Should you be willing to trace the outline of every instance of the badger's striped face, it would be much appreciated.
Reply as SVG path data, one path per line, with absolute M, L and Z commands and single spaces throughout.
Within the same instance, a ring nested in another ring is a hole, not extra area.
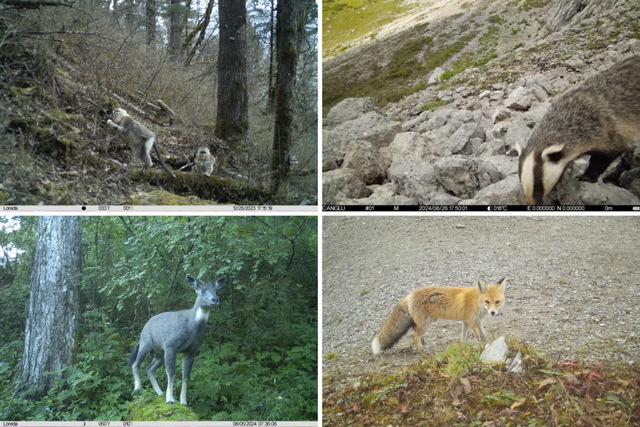
M 572 159 L 566 156 L 564 152 L 565 144 L 555 144 L 540 151 L 535 149 L 529 152 L 523 153 L 521 149 L 518 150 L 521 154 L 519 166 L 519 174 L 525 197 L 525 203 L 529 205 L 541 204 L 543 200 L 553 189 L 561 178 L 567 165 Z

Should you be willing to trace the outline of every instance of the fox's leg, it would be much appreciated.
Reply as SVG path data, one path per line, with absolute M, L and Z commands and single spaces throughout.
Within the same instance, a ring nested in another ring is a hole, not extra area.
M 474 319 L 469 322 L 467 322 L 469 327 L 471 328 L 478 342 L 486 342 L 487 340 L 486 334 L 480 322 L 478 322 Z
M 426 329 L 430 323 L 430 319 L 428 318 L 422 317 L 415 319 L 415 324 L 413 338 L 414 344 L 416 348 L 420 353 L 424 354 L 424 349 L 422 343 L 422 337 L 424 334 Z
M 461 342 L 465 342 L 469 327 L 467 323 L 466 322 L 462 322 L 462 333 Z

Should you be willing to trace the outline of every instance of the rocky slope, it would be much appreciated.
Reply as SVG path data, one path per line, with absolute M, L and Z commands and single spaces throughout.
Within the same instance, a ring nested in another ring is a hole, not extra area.
M 440 66 L 408 83 L 411 93 L 393 104 L 374 94 L 371 99 L 347 98 L 335 105 L 327 114 L 323 124 L 323 204 L 521 204 L 523 197 L 518 175 L 517 154 L 513 148 L 516 141 L 524 143 L 557 96 L 584 80 L 588 75 L 605 69 L 625 56 L 640 53 L 640 4 L 632 1 L 593 0 L 585 2 L 562 0 L 541 8 L 508 7 L 500 2 L 477 2 L 460 14 L 390 36 L 386 40 L 363 46 L 324 64 L 323 77 L 343 72 L 346 92 L 356 75 L 370 83 L 374 67 L 381 74 L 380 63 L 393 56 L 393 48 L 403 36 L 425 41 L 440 40 L 444 28 L 451 41 L 459 34 L 466 42 L 461 50 L 445 58 Z M 586 168 L 588 156 L 574 162 L 548 201 L 563 204 L 640 204 L 640 148 L 633 153 L 615 162 L 596 184 L 575 180 Z M 416 50 L 411 64 L 426 64 L 439 54 L 428 47 Z M 474 36 L 464 36 L 475 27 Z

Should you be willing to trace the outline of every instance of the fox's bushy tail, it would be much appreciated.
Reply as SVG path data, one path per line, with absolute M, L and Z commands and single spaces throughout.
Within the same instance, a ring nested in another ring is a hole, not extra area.
M 372 348 L 374 356 L 382 351 L 387 349 L 394 345 L 415 323 L 409 313 L 408 306 L 406 298 L 400 300 L 389 318 L 375 337 L 372 342 Z

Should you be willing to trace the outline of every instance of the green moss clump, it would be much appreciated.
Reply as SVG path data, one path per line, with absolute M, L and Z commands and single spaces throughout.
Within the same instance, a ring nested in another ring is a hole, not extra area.
M 134 402 L 130 403 L 127 407 L 127 413 L 125 417 L 126 421 L 194 421 L 199 421 L 198 417 L 194 411 L 188 407 L 176 402 L 172 405 L 167 404 L 165 400 L 165 396 L 158 395 L 148 396 L 148 395 L 141 398 L 136 398 Z

